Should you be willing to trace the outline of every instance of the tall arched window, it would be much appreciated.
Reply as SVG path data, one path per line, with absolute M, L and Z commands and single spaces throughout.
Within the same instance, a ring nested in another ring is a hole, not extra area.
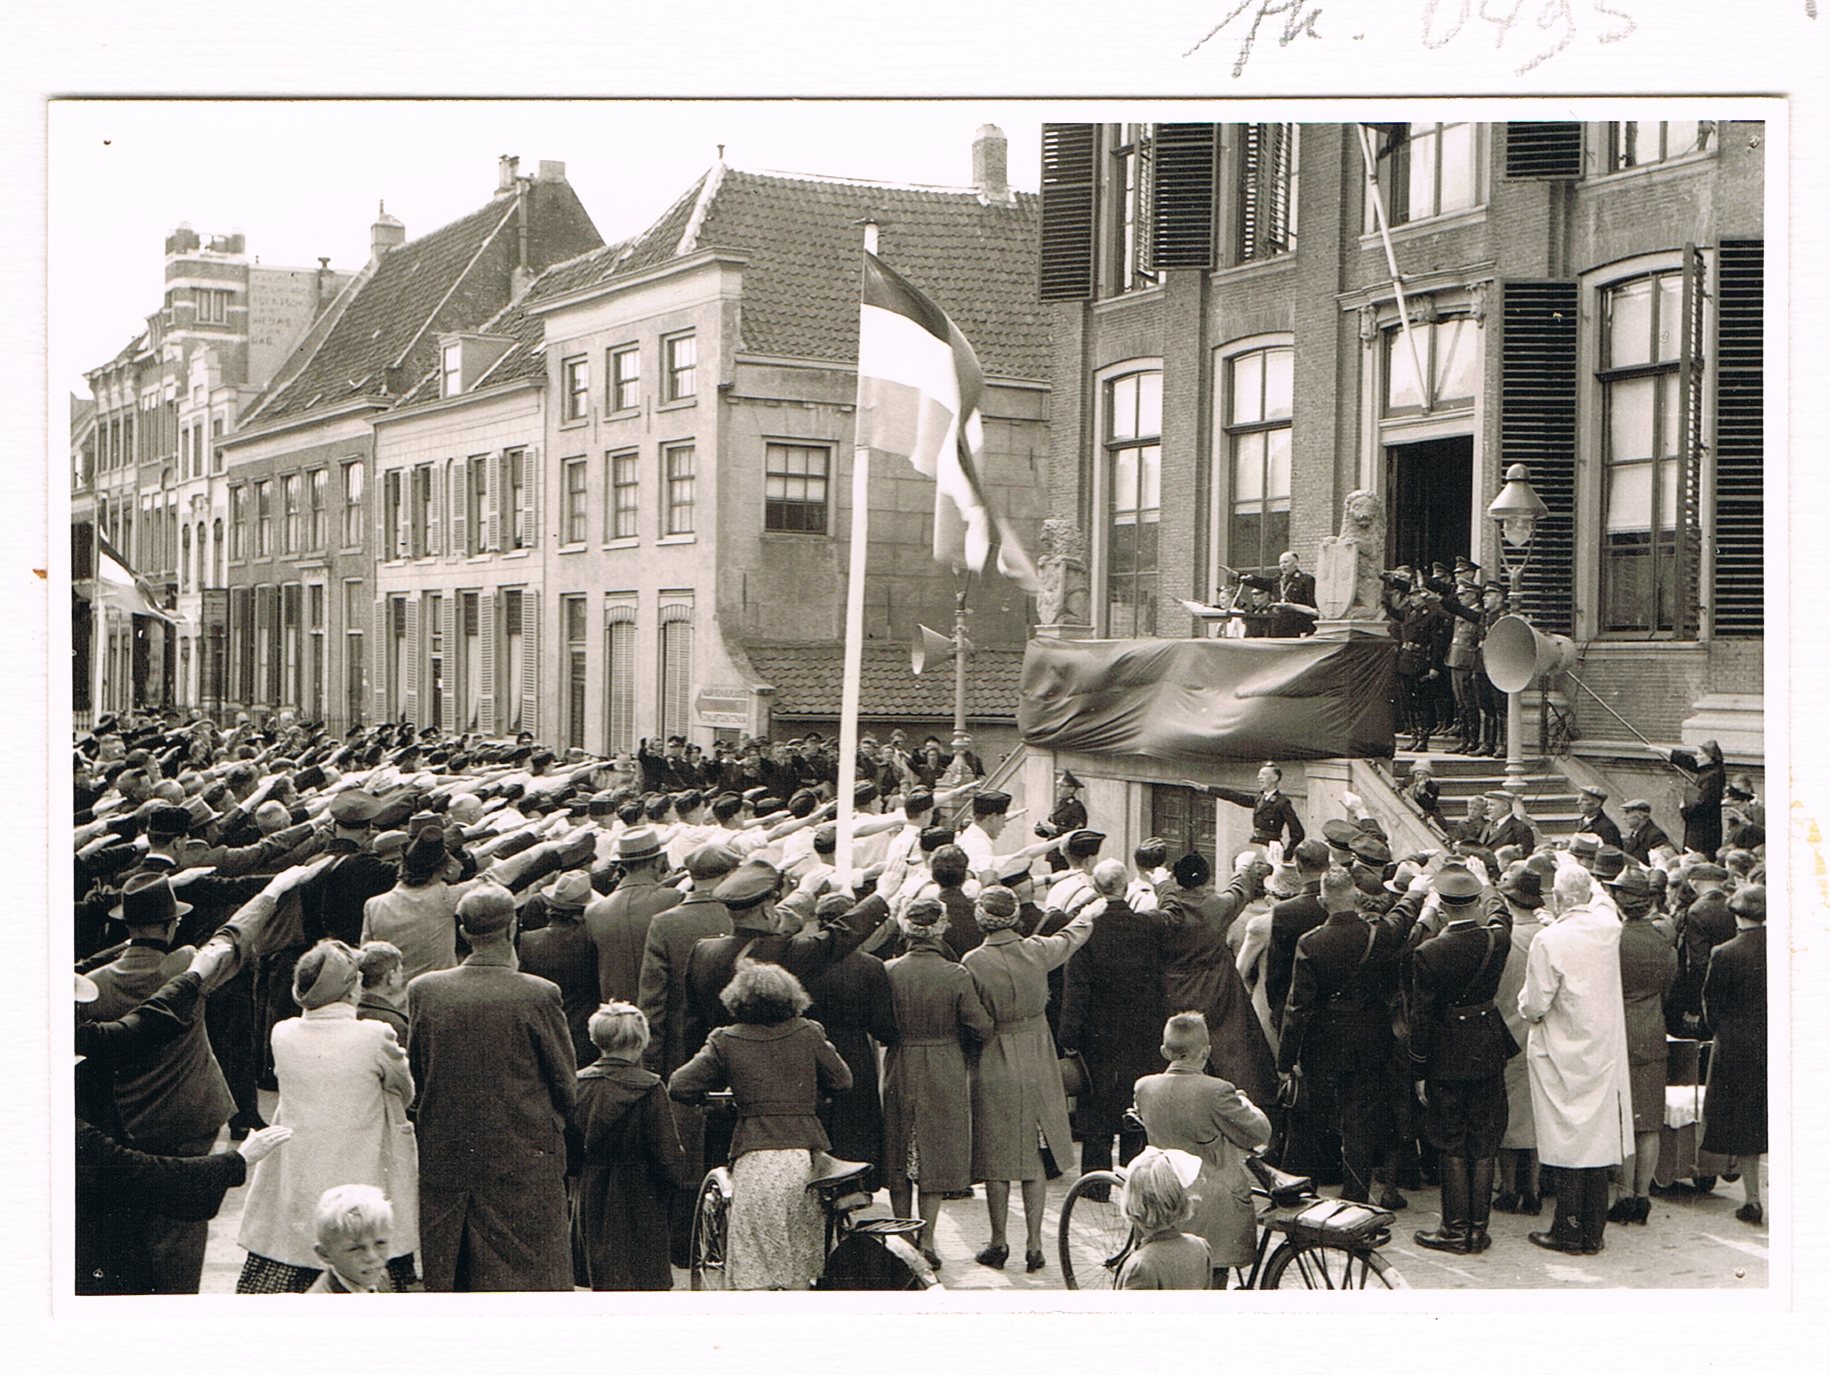
M 1105 502 L 1104 559 L 1107 613 L 1106 634 L 1115 638 L 1154 635 L 1156 627 L 1156 606 L 1159 585 L 1158 530 L 1160 515 L 1162 372 L 1155 370 L 1127 374 L 1108 381 L 1105 388 L 1104 479 Z
M 1226 562 L 1235 568 L 1264 570 L 1273 567 L 1289 542 L 1293 373 L 1293 348 L 1281 345 L 1240 354 L 1231 359 L 1226 431 L 1230 463 L 1231 492 Z

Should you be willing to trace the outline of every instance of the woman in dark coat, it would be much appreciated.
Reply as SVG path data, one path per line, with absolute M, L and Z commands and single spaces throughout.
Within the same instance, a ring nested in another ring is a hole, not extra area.
M 650 1037 L 646 1017 L 630 1003 L 605 1003 L 589 1020 L 589 1034 L 601 1057 L 578 1072 L 579 1086 L 568 1133 L 568 1151 L 576 1178 L 572 1197 L 571 1228 L 575 1281 L 596 1291 L 671 1289 L 669 1211 L 672 1193 L 695 1185 L 662 1079 L 639 1065 Z
M 1765 888 L 1759 884 L 1740 888 L 1730 900 L 1739 934 L 1713 949 L 1702 992 L 1705 1023 L 1714 1037 L 1704 1108 L 1704 1138 L 1700 1150 L 1737 1157 L 1724 1177 L 1740 1172 L 1746 1200 L 1735 1216 L 1755 1225 L 1764 1221 L 1760 1187 L 1761 1156 L 1767 1151 L 1767 1029 Z
M 885 1178 L 884 1115 L 880 1098 L 877 1053 L 873 1041 L 888 1048 L 897 1040 L 897 1025 L 890 983 L 882 960 L 873 955 L 855 951 L 807 977 L 803 986 L 813 1001 L 807 1015 L 823 1027 L 829 1040 L 852 1071 L 853 1086 L 835 1095 L 821 1110 L 835 1156 L 873 1164 L 879 1180 Z M 821 899 L 816 911 L 821 922 L 843 917 L 856 903 L 847 894 L 830 894 Z
M 1692 778 L 1680 810 L 1684 823 L 1684 847 L 1714 860 L 1723 842 L 1722 805 L 1726 782 L 1726 771 L 1721 749 L 1715 740 L 1704 741 L 1695 754 L 1682 750 L 1670 751 L 1670 761 Z
M 1628 1048 L 1630 1094 L 1634 1124 L 1635 1148 L 1630 1180 L 1623 1176 L 1622 1184 L 1631 1186 L 1608 1212 L 1610 1222 L 1645 1224 L 1651 1212 L 1650 1187 L 1657 1167 L 1664 1113 L 1667 1054 L 1663 1001 L 1676 976 L 1678 963 L 1674 931 L 1669 920 L 1654 917 L 1650 885 L 1643 870 L 1632 866 L 1607 883 L 1622 917 L 1619 956 Z
M 966 1055 L 992 1036 L 994 1025 L 970 973 L 952 958 L 944 940 L 947 910 L 936 898 L 915 901 L 900 922 L 908 950 L 885 966 L 900 1037 L 887 1050 L 884 1081 L 884 1136 L 892 1209 L 907 1217 L 912 1194 L 918 1194 L 920 1214 L 926 1224 L 920 1245 L 930 1266 L 940 1267 L 933 1231 L 945 1194 L 970 1188 L 972 1180 L 972 1103 Z

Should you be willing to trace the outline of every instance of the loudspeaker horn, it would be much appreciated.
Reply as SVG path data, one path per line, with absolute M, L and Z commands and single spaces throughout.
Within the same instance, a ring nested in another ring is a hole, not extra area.
M 918 625 L 918 635 L 912 640 L 910 656 L 912 671 L 919 676 L 928 664 L 942 662 L 954 652 L 954 643 L 952 637 L 943 635 L 924 625 Z M 972 648 L 968 641 L 967 648 Z
M 1499 691 L 1510 693 L 1524 690 L 1538 676 L 1571 668 L 1576 658 L 1575 646 L 1567 636 L 1547 635 L 1537 630 L 1520 615 L 1507 615 L 1498 620 L 1489 631 L 1482 645 L 1482 654 L 1488 678 Z

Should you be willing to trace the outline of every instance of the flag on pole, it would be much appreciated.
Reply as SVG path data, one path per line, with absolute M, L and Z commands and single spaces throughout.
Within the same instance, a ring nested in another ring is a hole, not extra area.
M 98 529 L 96 533 L 96 573 L 95 586 L 98 599 L 130 614 L 149 616 L 172 624 L 173 618 L 158 607 L 151 585 L 132 570 Z
M 1033 594 L 1041 590 L 1037 572 L 1008 520 L 990 508 L 981 478 L 983 373 L 970 343 L 942 310 L 874 254 L 866 252 L 861 310 L 858 376 L 858 445 L 907 460 L 919 471 L 937 482 L 933 552 L 937 561 L 981 573 L 994 559 L 997 570 Z

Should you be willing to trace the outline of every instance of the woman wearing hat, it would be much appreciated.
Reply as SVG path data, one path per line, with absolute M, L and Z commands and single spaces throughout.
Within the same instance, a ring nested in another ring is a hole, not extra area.
M 1651 887 L 1645 872 L 1635 864 L 1604 880 L 1621 917 L 1620 950 L 1621 980 L 1627 1032 L 1630 1092 L 1634 1121 L 1635 1151 L 1630 1180 L 1623 1167 L 1623 1186 L 1630 1186 L 1609 1210 L 1609 1221 L 1646 1224 L 1651 1210 L 1650 1188 L 1657 1166 L 1663 1125 L 1667 1060 L 1664 999 L 1677 974 L 1678 962 L 1674 934 L 1668 921 L 1655 921 Z
M 1041 1242 L 1047 1177 L 1052 1172 L 1042 1156 L 1045 1148 L 1054 1163 L 1071 1159 L 1072 1139 L 1056 1053 L 1046 1019 L 1050 971 L 1066 963 L 1087 939 L 1102 902 L 1087 903 L 1057 934 L 1025 937 L 1018 933 L 1019 903 L 1011 889 L 995 884 L 982 890 L 975 903 L 975 917 L 986 939 L 962 958 L 994 1023 L 993 1035 L 983 1048 L 973 1086 L 972 1179 L 985 1182 L 991 1239 L 975 1258 L 981 1264 L 1000 1270 L 1008 1260 L 1007 1227 L 1010 1181 L 1021 1181 L 1027 1234 L 1027 1268 L 1033 1272 L 1044 1264 Z
M 293 1129 L 292 1149 L 265 1158 L 254 1168 L 237 1242 L 248 1252 L 235 1292 L 244 1294 L 305 1292 L 323 1267 L 313 1248 L 317 1201 L 327 1188 L 361 1183 L 382 1189 L 396 1213 L 388 1269 L 396 1290 L 412 1283 L 418 1240 L 417 1154 L 406 1110 L 415 1095 L 405 1053 L 386 1022 L 358 1019 L 361 985 L 357 954 L 341 942 L 327 939 L 310 948 L 295 965 L 293 995 L 302 1013 L 275 1026 L 272 1041 L 280 1097 L 273 1121 Z
M 971 975 L 958 962 L 946 943 L 947 909 L 936 897 L 916 900 L 897 922 L 906 939 L 906 952 L 886 964 L 899 1039 L 887 1049 L 884 1078 L 884 1141 L 892 1208 L 905 1217 L 914 1193 L 925 1224 L 920 1246 L 931 1267 L 940 1267 L 933 1230 L 945 1194 L 968 1189 L 972 1181 L 972 1103 L 966 1055 L 991 1037 L 995 1026 Z
M 1672 764 L 1690 778 L 1685 798 L 1679 809 L 1684 822 L 1684 848 L 1714 859 L 1722 844 L 1723 836 L 1722 804 L 1726 785 L 1726 769 L 1721 750 L 1716 740 L 1707 740 L 1696 751 L 1672 750 L 1667 756 Z

